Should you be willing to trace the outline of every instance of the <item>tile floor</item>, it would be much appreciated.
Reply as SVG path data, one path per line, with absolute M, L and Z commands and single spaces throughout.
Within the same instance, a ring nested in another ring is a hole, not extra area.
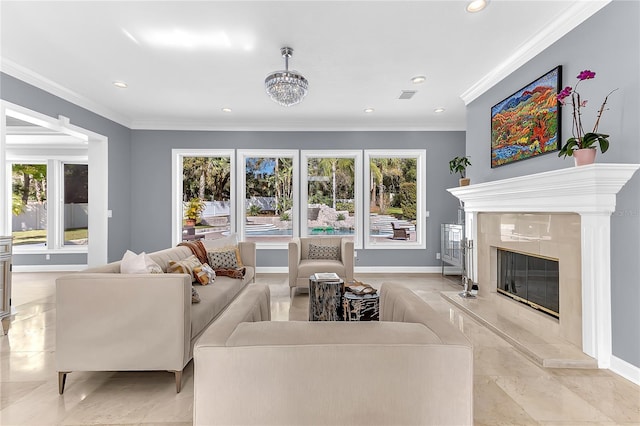
M 164 372 L 75 372 L 69 375 L 64 396 L 58 396 L 55 363 L 55 273 L 15 273 L 13 279 L 13 303 L 16 313 L 7 336 L 0 337 L 0 425 L 107 425 L 118 424 L 141 425 L 191 425 L 193 401 L 193 364 L 189 364 L 185 370 L 183 391 L 176 395 L 173 374 Z M 460 288 L 438 275 L 412 274 L 404 275 L 360 274 L 356 277 L 375 286 L 385 281 L 402 281 L 435 308 L 461 328 L 474 344 L 475 372 L 474 420 L 476 425 L 640 425 L 640 387 L 606 370 L 562 369 L 545 369 L 536 365 L 505 341 L 445 301 L 439 293 L 443 291 L 455 291 Z M 272 292 L 272 320 L 305 319 L 307 314 L 306 294 L 298 294 L 290 303 L 286 274 L 258 274 L 258 280 L 268 284 Z

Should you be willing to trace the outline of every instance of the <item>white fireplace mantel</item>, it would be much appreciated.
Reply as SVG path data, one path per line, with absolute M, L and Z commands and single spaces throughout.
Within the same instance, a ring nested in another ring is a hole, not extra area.
M 597 359 L 599 368 L 609 368 L 612 354 L 611 333 L 610 215 L 615 211 L 616 195 L 639 168 L 640 164 L 592 164 L 466 186 L 447 189 L 464 204 L 466 223 L 466 238 L 477 240 L 477 214 L 483 212 L 518 212 L 522 213 L 541 212 L 559 213 L 564 212 L 579 213 L 581 218 L 582 328 L 583 352 Z M 478 275 L 476 267 L 470 272 L 473 278 Z M 477 265 L 477 251 L 475 251 L 473 265 Z

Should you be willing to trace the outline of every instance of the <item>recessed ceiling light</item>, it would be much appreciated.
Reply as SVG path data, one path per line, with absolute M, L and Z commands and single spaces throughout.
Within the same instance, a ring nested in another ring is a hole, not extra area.
M 123 89 L 128 87 L 128 86 L 125 82 L 121 81 L 114 81 L 113 84 L 115 86 Z
M 420 84 L 427 80 L 425 76 L 416 76 L 412 78 L 411 81 L 414 84 Z
M 375 110 L 372 108 L 365 108 L 364 111 L 366 113 L 373 113 Z
M 475 0 L 470 2 L 469 2 L 466 8 L 467 12 L 473 13 L 482 11 L 487 6 L 488 2 L 488 0 Z
M 437 113 L 441 113 L 445 111 L 445 108 L 441 107 L 434 109 L 434 112 Z
M 232 109 L 228 107 L 224 107 L 220 110 L 222 110 L 222 112 L 228 113 L 232 112 Z

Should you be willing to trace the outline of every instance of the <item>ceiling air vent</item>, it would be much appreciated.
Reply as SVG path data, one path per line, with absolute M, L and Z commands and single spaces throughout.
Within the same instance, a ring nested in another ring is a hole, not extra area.
M 403 90 L 402 91 L 398 99 L 411 99 L 417 92 L 418 91 Z

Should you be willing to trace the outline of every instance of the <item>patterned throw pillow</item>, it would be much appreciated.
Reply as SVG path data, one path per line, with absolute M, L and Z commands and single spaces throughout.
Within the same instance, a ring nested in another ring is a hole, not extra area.
M 205 262 L 201 267 L 194 268 L 194 275 L 197 281 L 203 286 L 211 283 L 215 280 L 216 274 L 214 270 Z
M 196 289 L 192 286 L 192 303 L 200 303 L 201 300 L 199 295 Z
M 324 246 L 309 244 L 309 250 L 308 259 L 340 260 L 340 246 Z
M 243 266 L 239 256 L 239 249 L 230 247 L 226 250 L 212 251 L 208 251 L 207 254 L 210 266 L 214 269 L 227 269 L 231 268 L 235 269 Z
M 169 264 L 167 268 L 167 273 L 176 273 L 187 274 L 192 277 L 192 281 L 196 281 L 197 279 L 194 273 L 194 269 L 203 267 L 202 265 L 195 255 L 193 255 L 179 261 L 169 261 Z

